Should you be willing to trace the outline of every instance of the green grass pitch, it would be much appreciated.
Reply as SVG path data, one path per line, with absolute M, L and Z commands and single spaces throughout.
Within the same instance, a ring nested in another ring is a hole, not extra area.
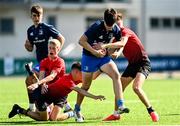
M 90 91 L 91 93 L 104 95 L 107 99 L 103 101 L 96 101 L 89 98 L 85 98 L 82 107 L 82 112 L 85 117 L 85 122 L 81 124 L 75 122 L 73 118 L 62 122 L 58 121 L 53 122 L 47 121 L 43 122 L 38 122 L 24 116 L 20 118 L 17 116 L 11 119 L 8 119 L 8 114 L 12 107 L 14 103 L 16 103 L 23 107 L 27 108 L 28 104 L 27 96 L 24 81 L 25 77 L 11 77 L 7 78 L 3 77 L 0 77 L 0 125 L 29 125 L 27 126 L 35 125 L 46 126 L 50 125 L 57 126 L 55 125 L 68 126 L 78 125 L 83 126 L 105 126 L 110 125 L 108 126 L 119 125 L 146 125 L 144 126 L 151 125 L 161 125 L 165 126 L 176 125 L 180 125 L 180 80 L 176 79 L 152 80 L 154 79 L 146 80 L 146 81 L 143 87 L 153 106 L 160 115 L 160 122 L 152 122 L 143 104 L 139 100 L 132 90 L 132 84 L 126 89 L 124 94 L 126 106 L 130 108 L 130 113 L 122 115 L 120 121 L 104 122 L 100 121 L 113 112 L 114 104 L 114 98 L 111 80 L 106 76 L 102 76 L 95 80 L 92 84 Z M 69 96 L 68 100 L 73 107 L 76 100 L 76 93 L 72 92 Z

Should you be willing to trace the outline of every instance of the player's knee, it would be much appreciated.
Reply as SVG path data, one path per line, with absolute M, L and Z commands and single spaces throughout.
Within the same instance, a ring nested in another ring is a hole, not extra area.
M 49 119 L 51 121 L 57 121 L 57 118 L 55 118 L 52 116 L 50 116 Z
M 137 86 L 133 86 L 133 91 L 137 94 L 139 94 L 141 89 L 141 88 Z
M 117 72 L 116 72 L 112 75 L 112 79 L 115 80 L 120 80 L 121 77 L 119 73 Z

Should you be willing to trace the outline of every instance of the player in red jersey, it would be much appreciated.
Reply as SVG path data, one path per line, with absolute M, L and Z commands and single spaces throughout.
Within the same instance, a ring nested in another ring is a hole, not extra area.
M 53 81 L 54 83 L 57 79 L 65 74 L 65 63 L 63 59 L 58 56 L 58 54 L 61 48 L 61 46 L 60 42 L 56 39 L 52 39 L 49 41 L 48 48 L 48 57 L 43 59 L 40 63 L 40 65 L 39 80 L 35 83 L 41 84 L 43 84 Z M 29 95 L 31 99 L 31 100 L 35 101 L 35 100 L 31 91 L 28 90 L 28 94 L 31 94 Z M 42 85 L 42 93 L 46 91 L 46 87 L 45 86 L 47 85 Z M 36 109 L 35 108 L 35 104 L 30 104 L 34 106 L 32 108 Z M 32 84 L 34 84 L 29 82 L 29 84 L 28 86 Z M 31 71 L 30 72 L 31 74 Z
M 142 88 L 142 86 L 149 73 L 151 70 L 150 61 L 146 52 L 140 40 L 134 32 L 128 28 L 123 26 L 123 23 L 122 14 L 118 14 L 117 19 L 117 23 L 118 25 L 121 29 L 122 34 L 122 38 L 121 42 L 116 43 L 112 43 L 104 45 L 102 45 L 102 48 L 120 48 L 120 50 L 118 51 L 116 51 L 112 54 L 110 55 L 114 58 L 117 58 L 121 53 L 122 51 L 126 59 L 128 60 L 128 65 L 124 72 L 123 73 L 121 79 L 123 90 L 124 91 L 129 84 L 133 81 L 133 89 L 143 104 L 146 106 L 147 110 L 151 117 L 153 122 L 154 120 L 156 123 L 159 119 L 159 117 L 157 113 L 155 112 L 146 95 Z M 121 115 L 117 114 L 117 109 L 116 103 L 115 105 L 115 109 L 114 114 L 111 115 L 104 119 L 104 121 L 119 120 Z
M 81 67 L 80 63 L 74 63 L 71 68 L 71 72 L 70 73 L 65 75 L 60 78 L 55 82 L 51 83 L 52 84 L 47 85 L 47 91 L 45 94 L 41 94 L 41 86 L 38 85 L 40 84 L 34 84 L 28 87 L 30 90 L 34 90 L 36 92 L 37 100 L 37 105 L 38 111 L 34 112 L 26 110 L 20 107 L 19 105 L 15 104 L 9 114 L 9 118 L 11 118 L 15 116 L 17 114 L 22 114 L 28 116 L 33 119 L 40 121 L 47 121 L 45 120 L 57 121 L 55 120 L 61 121 L 74 116 L 74 114 L 71 110 L 71 112 L 63 113 L 61 111 L 64 104 L 69 93 L 73 90 L 81 94 L 82 95 L 98 100 L 96 99 L 103 100 L 106 98 L 103 96 L 99 95 L 97 96 L 90 93 L 76 86 L 82 81 L 82 76 Z M 49 115 L 46 107 L 53 102 L 54 106 L 53 109 Z

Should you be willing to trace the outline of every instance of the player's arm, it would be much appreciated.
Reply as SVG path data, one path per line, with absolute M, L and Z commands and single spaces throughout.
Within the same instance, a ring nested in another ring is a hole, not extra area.
M 27 51 L 32 52 L 33 50 L 33 46 L 27 38 L 24 45 L 24 46 Z
M 29 86 L 28 89 L 34 90 L 36 88 L 40 85 L 44 84 L 51 81 L 56 77 L 57 73 L 56 71 L 52 71 L 51 74 L 44 78 L 45 74 L 45 71 L 40 71 L 39 80 L 39 81 Z
M 99 57 L 104 57 L 105 53 L 104 55 L 100 50 L 96 50 L 93 48 L 91 46 L 87 41 L 88 41 L 88 39 L 86 35 L 82 35 L 79 41 L 79 44 L 85 49 L 92 53 L 94 56 Z
M 57 38 L 60 42 L 61 43 L 60 50 L 61 50 L 64 44 L 65 40 L 65 38 L 60 34 Z
M 90 93 L 82 89 L 77 86 L 73 87 L 71 89 L 87 97 L 97 100 L 97 99 L 101 100 L 105 100 L 105 97 L 101 95 L 97 95 L 97 96 Z
M 37 82 L 38 84 L 39 85 L 49 82 L 53 80 L 55 80 L 53 79 L 57 76 L 57 72 L 56 71 L 52 71 L 51 74 L 44 78 L 39 80 L 39 82 Z
M 102 46 L 99 48 L 104 48 L 102 49 L 109 48 L 121 48 L 125 46 L 127 42 L 129 37 L 127 36 L 125 36 L 120 39 L 122 40 L 112 43 L 103 44 L 99 45 Z

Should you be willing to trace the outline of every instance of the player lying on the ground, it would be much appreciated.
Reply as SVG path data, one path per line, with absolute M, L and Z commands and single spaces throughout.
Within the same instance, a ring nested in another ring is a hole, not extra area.
M 49 85 L 47 85 L 47 91 L 45 94 L 41 94 L 41 86 L 37 84 L 34 84 L 28 87 L 29 90 L 34 90 L 37 97 L 37 107 L 38 111 L 34 112 L 26 110 L 25 109 L 20 107 L 19 105 L 15 104 L 14 105 L 8 116 L 11 118 L 15 116 L 17 114 L 22 114 L 27 116 L 38 121 L 44 121 L 49 120 L 53 121 L 57 120 L 61 121 L 69 118 L 74 116 L 74 112 L 72 111 L 65 113 L 63 113 L 61 112 L 67 97 L 69 93 L 73 90 L 81 94 L 82 95 L 89 97 L 96 100 L 98 99 L 100 100 L 104 100 L 105 98 L 104 96 L 100 95 L 94 95 L 76 86 L 82 81 L 82 76 L 81 67 L 80 63 L 74 63 L 71 68 L 71 72 L 70 73 L 65 75 L 59 79 L 55 82 Z M 52 109 L 49 114 L 47 108 L 52 102 L 54 105 L 53 109 Z

